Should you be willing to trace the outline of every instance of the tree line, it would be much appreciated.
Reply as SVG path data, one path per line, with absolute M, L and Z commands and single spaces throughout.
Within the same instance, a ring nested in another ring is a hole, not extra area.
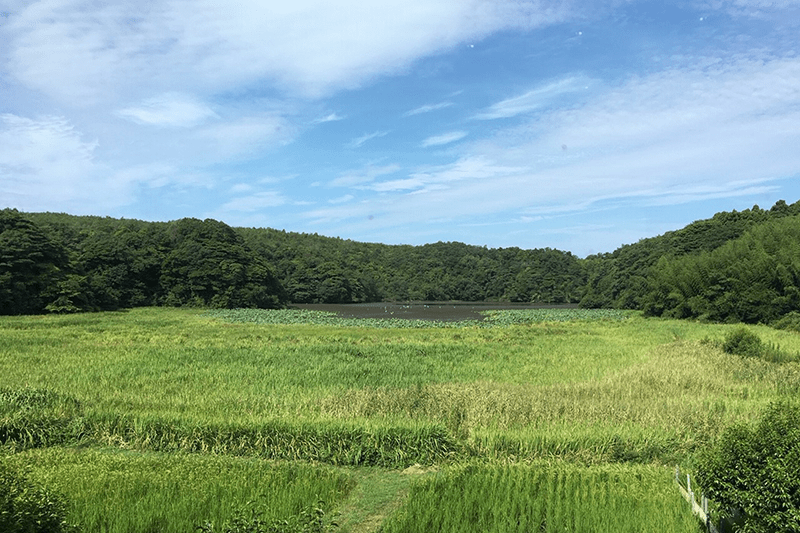
M 110 310 L 140 306 L 281 307 L 289 303 L 345 303 L 402 300 L 496 300 L 522 302 L 578 303 L 585 280 L 581 260 L 569 253 L 553 250 L 491 249 L 459 243 L 438 243 L 422 246 L 389 246 L 266 229 L 232 228 L 219 221 L 187 218 L 171 222 L 156 222 L 48 213 L 24 213 L 9 209 L 0 211 L 0 314 Z
M 643 310 L 649 315 L 712 320 L 774 323 L 800 310 L 800 203 L 778 202 L 769 211 L 758 208 L 719 213 L 710 219 L 697 221 L 682 229 L 620 247 L 613 252 L 581 258 L 557 249 L 490 248 L 454 242 L 440 242 L 421 246 L 376 244 L 263 228 L 233 228 L 219 221 L 187 218 L 168 223 L 49 213 L 22 213 L 12 209 L 0 210 L 0 314 L 105 310 L 152 305 L 220 307 L 281 307 L 291 303 L 349 303 L 383 301 L 440 300 L 525 302 Z

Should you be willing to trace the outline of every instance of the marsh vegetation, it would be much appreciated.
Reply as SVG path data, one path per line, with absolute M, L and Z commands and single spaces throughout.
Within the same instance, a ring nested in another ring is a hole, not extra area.
M 388 531 L 451 530 L 471 523 L 483 531 L 523 531 L 532 525 L 544 531 L 640 531 L 656 520 L 665 531 L 696 531 L 697 524 L 671 485 L 674 464 L 691 469 L 699 452 L 732 424 L 753 421 L 770 402 L 800 393 L 800 366 L 792 360 L 777 362 L 725 352 L 722 344 L 737 327 L 641 317 L 637 314 L 586 310 L 498 310 L 477 321 L 437 322 L 346 318 L 310 310 L 214 311 L 143 307 L 125 312 L 2 318 L 0 325 L 0 436 L 4 443 L 4 462 L 66 501 L 66 520 L 86 532 L 187 531 L 203 526 L 219 532 L 235 523 L 285 528 L 339 525 L 342 531 Z M 797 334 L 751 325 L 749 330 L 788 353 L 800 352 Z M 361 483 L 384 498 L 370 504 Z M 416 464 L 420 475 L 398 477 L 398 473 Z M 633 506 L 643 509 L 641 516 L 623 510 Z

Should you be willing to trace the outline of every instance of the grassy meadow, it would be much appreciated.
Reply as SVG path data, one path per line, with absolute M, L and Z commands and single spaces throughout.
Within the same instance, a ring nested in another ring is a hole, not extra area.
M 771 363 L 724 353 L 719 344 L 732 326 L 647 318 L 618 312 L 562 310 L 496 311 L 481 322 L 436 323 L 398 320 L 344 319 L 312 311 L 223 311 L 149 308 L 112 313 L 0 318 L 0 436 L 4 461 L 66 498 L 70 520 L 86 532 L 187 532 L 209 523 L 218 530 L 241 514 L 284 521 L 315 508 L 343 531 L 564 531 L 698 531 L 698 525 L 681 501 L 671 479 L 675 464 L 690 470 L 696 453 L 730 423 L 753 420 L 770 401 L 800 393 L 800 363 Z M 800 335 L 753 325 L 759 337 L 791 353 L 800 353 Z

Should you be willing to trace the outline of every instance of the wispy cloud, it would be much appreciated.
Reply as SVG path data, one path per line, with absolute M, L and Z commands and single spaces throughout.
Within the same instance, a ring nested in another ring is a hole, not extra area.
M 495 137 L 459 145 L 460 156 L 452 163 L 418 170 L 401 179 L 372 183 L 369 188 L 380 193 L 366 209 L 380 210 L 383 214 L 370 223 L 370 227 L 407 227 L 406 213 L 424 213 L 453 222 L 472 220 L 475 216 L 506 215 L 531 218 L 582 211 L 600 203 L 645 207 L 774 192 L 774 180 L 798 175 L 800 162 L 800 58 L 783 58 L 770 61 L 740 60 L 715 66 L 665 71 L 635 78 L 597 94 L 580 106 L 548 110 L 522 125 L 498 130 Z M 333 209 L 313 211 L 308 216 L 359 224 L 363 212 L 350 213 Z
M 406 112 L 402 115 L 406 117 L 429 113 L 435 111 L 449 107 L 454 105 L 454 103 L 449 101 L 433 104 L 424 105 Z
M 383 137 L 389 134 L 389 131 L 377 131 L 372 133 L 366 134 L 352 140 L 348 145 L 351 148 L 356 148 L 360 147 L 367 142 L 374 139 L 378 138 Z
M 346 203 L 354 199 L 353 195 L 348 194 L 337 198 L 333 198 L 328 200 L 328 203 L 335 204 L 339 204 Z
M 372 184 L 368 188 L 378 192 L 403 191 L 418 189 L 424 185 L 424 182 L 418 178 L 413 177 L 403 179 L 383 181 Z
M 3 37 L 13 75 L 30 86 L 61 99 L 90 103 L 137 92 L 130 80 L 147 80 L 147 84 L 179 90 L 200 85 L 210 92 L 272 79 L 289 92 L 317 98 L 338 89 L 358 87 L 365 81 L 409 67 L 417 59 L 490 34 L 503 29 L 535 27 L 562 21 L 573 15 L 567 7 L 555 0 L 545 0 L 532 4 L 510 0 L 477 0 L 463 3 L 441 0 L 388 1 L 373 3 L 354 0 L 333 3 L 316 0 L 299 0 L 279 5 L 272 3 L 267 10 L 259 0 L 243 0 L 234 9 L 215 0 L 97 5 L 86 0 L 67 3 L 60 0 L 44 0 L 21 7 Z M 92 17 L 78 16 L 82 9 L 91 9 Z
M 277 115 L 263 115 L 261 116 L 246 116 L 231 120 L 218 122 L 199 129 L 192 135 L 192 147 L 200 152 L 199 161 L 221 161 L 236 157 L 247 157 L 258 154 L 271 147 L 290 142 L 294 135 L 295 129 L 285 118 Z
M 351 187 L 373 182 L 380 176 L 390 175 L 400 170 L 401 166 L 394 164 L 388 165 L 368 165 L 363 168 L 346 172 L 341 175 L 330 182 L 330 187 Z
M 330 122 L 340 121 L 345 119 L 345 117 L 341 116 L 334 112 L 327 115 L 319 118 L 313 121 L 314 124 L 318 124 Z
M 258 211 L 266 208 L 277 207 L 285 204 L 289 201 L 278 191 L 263 191 L 248 195 L 237 197 L 223 204 L 221 208 L 223 212 L 228 211 L 251 212 Z
M 426 138 L 422 143 L 422 147 L 441 146 L 460 140 L 466 137 L 468 133 L 464 131 L 454 131 Z
M 117 111 L 116 115 L 139 124 L 175 128 L 186 128 L 198 125 L 211 118 L 219 118 L 217 114 L 208 106 L 191 96 L 175 93 L 166 93 L 146 100 L 136 106 L 127 107 Z
M 85 140 L 69 121 L 62 117 L 55 116 L 33 119 L 12 114 L 1 114 L 0 119 L 0 190 L 6 204 L 27 210 L 65 208 L 80 200 L 86 201 L 99 200 L 104 204 L 114 197 L 113 190 L 102 192 L 92 182 L 97 178 L 98 168 L 94 160 L 98 142 Z
M 584 77 L 570 77 L 545 84 L 523 94 L 497 102 L 482 112 L 476 114 L 474 118 L 482 120 L 487 120 L 513 117 L 546 107 L 563 95 L 570 94 L 588 89 L 591 81 Z

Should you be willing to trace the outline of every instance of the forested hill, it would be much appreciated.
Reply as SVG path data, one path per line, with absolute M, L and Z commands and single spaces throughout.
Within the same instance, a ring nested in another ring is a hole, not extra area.
M 248 246 L 274 267 L 291 301 L 298 303 L 331 302 L 356 302 L 390 300 L 451 300 L 474 301 L 495 300 L 517 302 L 576 303 L 580 300 L 586 279 L 581 261 L 570 253 L 551 249 L 526 250 L 518 248 L 492 249 L 455 242 L 440 242 L 421 246 L 373 244 L 311 235 L 259 229 L 238 229 Z
M 683 317 L 699 317 L 717 320 L 768 322 L 790 311 L 799 310 L 800 301 L 791 296 L 800 284 L 800 253 L 797 236 L 800 225 L 800 201 L 790 205 L 781 199 L 768 211 L 755 206 L 748 210 L 716 213 L 712 218 L 695 222 L 682 229 L 620 247 L 612 253 L 592 256 L 584 259 L 588 282 L 581 303 L 585 307 L 610 307 L 646 310 L 650 314 Z M 711 300 L 720 306 L 712 310 Z M 723 306 L 721 299 L 729 302 Z
M 373 244 L 267 229 L 232 228 L 215 220 L 183 219 L 167 223 L 48 213 L 23 213 L 8 209 L 0 211 L 0 314 L 105 310 L 148 305 L 189 305 L 219 307 L 278 307 L 290 303 L 340 303 L 392 300 L 494 300 L 553 303 L 578 303 L 586 280 L 581 261 L 570 253 L 554 250 L 490 249 L 458 243 L 439 243 L 416 247 Z
M 653 315 L 772 323 L 800 309 L 800 201 L 790 205 L 781 200 L 768 210 L 757 208 L 719 213 L 710 219 L 697 221 L 682 229 L 620 247 L 613 252 L 580 259 L 570 253 L 552 249 L 487 248 L 449 241 L 419 246 L 374 244 L 269 229 L 233 228 L 214 220 L 183 219 L 167 223 L 47 213 L 22 213 L 10 209 L 0 210 L 0 314 L 105 310 L 148 305 L 188 305 L 222 307 L 279 307 L 291 303 L 340 303 L 394 300 L 441 300 L 579 303 L 583 306 L 641 309 Z

